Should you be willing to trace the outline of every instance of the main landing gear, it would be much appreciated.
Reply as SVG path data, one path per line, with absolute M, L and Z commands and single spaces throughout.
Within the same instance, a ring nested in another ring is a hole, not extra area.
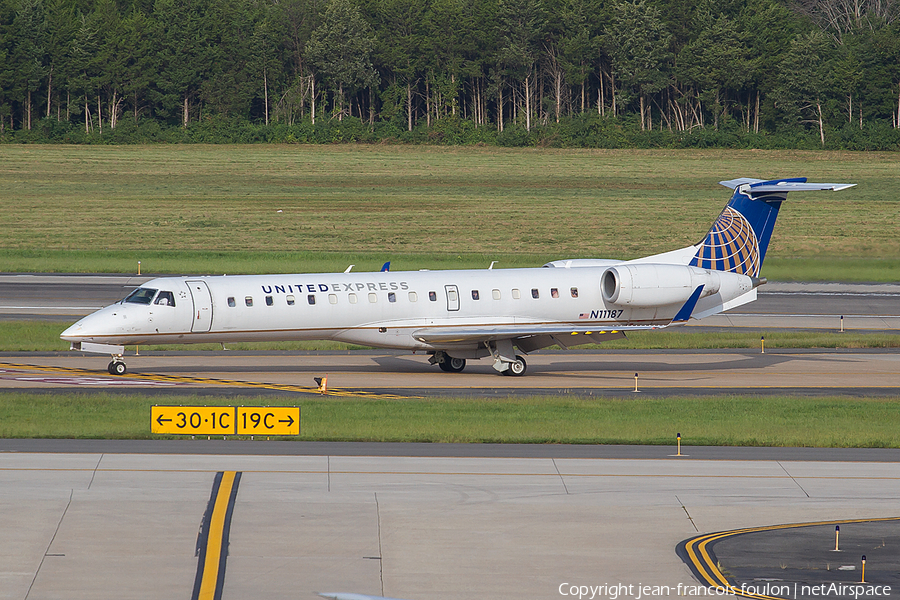
M 526 372 L 527 364 L 524 358 L 520 355 L 514 355 L 515 359 L 505 358 L 498 355 L 495 359 L 494 368 L 503 375 L 512 376 L 521 376 Z M 449 355 L 444 351 L 436 351 L 428 361 L 432 364 L 437 364 L 443 372 L 459 373 L 463 371 L 466 365 L 466 359 L 453 357 Z
M 516 355 L 515 361 L 508 363 L 508 368 L 502 371 L 502 375 L 515 376 L 520 376 L 524 374 L 527 368 L 527 364 L 524 358 L 520 355 Z
M 124 361 L 119 357 L 113 357 L 113 360 L 109 363 L 108 368 L 108 372 L 112 375 L 123 375 L 127 372 L 127 367 Z
M 466 359 L 451 357 L 441 350 L 433 354 L 430 360 L 431 364 L 437 364 L 443 372 L 448 372 L 458 373 L 463 371 L 466 365 Z

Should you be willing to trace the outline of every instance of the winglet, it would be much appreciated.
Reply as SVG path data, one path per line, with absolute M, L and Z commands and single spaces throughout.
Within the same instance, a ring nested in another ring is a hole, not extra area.
M 384 263 L 380 270 L 380 272 L 389 272 L 390 268 L 390 261 Z
M 681 308 L 672 321 L 673 323 L 680 322 L 687 322 L 690 318 L 693 311 L 701 295 L 704 285 L 699 285 L 694 291 L 690 297 Z

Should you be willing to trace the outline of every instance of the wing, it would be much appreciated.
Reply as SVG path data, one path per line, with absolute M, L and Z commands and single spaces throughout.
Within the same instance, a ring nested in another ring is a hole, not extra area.
M 629 326 L 612 328 L 600 326 L 576 326 L 569 323 L 536 325 L 510 325 L 432 327 L 416 330 L 412 335 L 417 341 L 432 345 L 451 345 L 510 340 L 523 351 L 529 352 L 555 344 L 566 348 L 577 345 L 600 342 L 624 338 L 626 330 L 651 329 L 657 326 Z

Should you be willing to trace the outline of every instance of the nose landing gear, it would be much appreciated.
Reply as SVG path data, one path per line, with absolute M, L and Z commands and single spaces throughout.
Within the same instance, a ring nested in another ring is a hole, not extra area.
M 127 367 L 124 361 L 119 357 L 113 357 L 113 360 L 109 363 L 108 368 L 108 372 L 112 375 L 123 375 L 127 372 Z

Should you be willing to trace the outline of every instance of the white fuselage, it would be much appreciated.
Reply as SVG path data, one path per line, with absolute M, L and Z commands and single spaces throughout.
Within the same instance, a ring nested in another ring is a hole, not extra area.
M 667 326 L 685 301 L 681 297 L 675 302 L 650 307 L 610 303 L 604 299 L 600 284 L 607 265 L 568 267 L 554 264 L 553 268 L 386 272 L 158 278 L 143 284 L 142 289 L 157 291 L 156 302 L 168 291 L 174 299 L 174 306 L 152 303 L 118 302 L 84 318 L 61 334 L 64 341 L 112 344 L 149 344 L 330 339 L 376 347 L 434 351 L 438 346 L 415 339 L 415 332 L 478 326 L 504 327 L 534 325 L 633 329 Z M 746 302 L 756 298 L 750 278 L 723 273 L 735 283 L 700 298 L 695 311 L 718 312 L 737 297 Z M 440 343 L 439 348 L 475 348 L 479 343 L 469 340 Z M 672 285 L 691 286 L 690 278 Z M 607 261 L 619 265 L 636 264 Z

